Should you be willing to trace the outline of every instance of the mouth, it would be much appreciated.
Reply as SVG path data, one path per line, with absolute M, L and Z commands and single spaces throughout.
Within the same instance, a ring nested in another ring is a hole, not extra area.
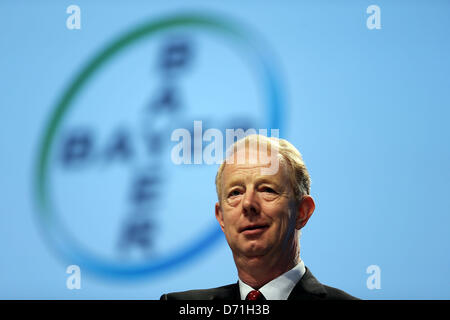
M 262 233 L 267 229 L 268 229 L 269 225 L 265 224 L 251 224 L 253 225 L 248 225 L 240 229 L 240 232 L 246 235 L 256 235 Z

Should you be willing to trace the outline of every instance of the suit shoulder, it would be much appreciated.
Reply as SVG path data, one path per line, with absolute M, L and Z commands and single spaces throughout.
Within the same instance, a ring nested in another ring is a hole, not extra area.
M 185 291 L 175 292 L 164 294 L 160 297 L 160 300 L 201 300 L 224 299 L 233 299 L 235 294 L 236 289 L 238 290 L 237 284 L 230 284 L 228 285 L 222 286 L 214 288 L 204 289 L 198 289 Z
M 355 297 L 340 289 L 325 285 L 322 284 L 322 285 L 326 291 L 326 299 L 333 300 L 360 300 L 359 298 Z
M 292 293 L 290 297 L 293 299 L 320 300 L 359 300 L 359 299 L 347 293 L 342 290 L 329 286 L 323 284 L 318 281 L 306 266 L 306 271 L 301 279 L 294 288 Z

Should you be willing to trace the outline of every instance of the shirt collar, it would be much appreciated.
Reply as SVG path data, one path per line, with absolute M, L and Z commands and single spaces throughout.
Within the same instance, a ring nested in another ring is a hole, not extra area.
M 306 271 L 304 263 L 301 259 L 300 262 L 293 268 L 276 278 L 267 283 L 262 287 L 259 290 L 264 296 L 267 300 L 287 300 L 287 299 L 298 281 L 302 278 Z M 244 300 L 250 291 L 255 290 L 240 279 L 239 280 L 239 287 L 241 299 Z

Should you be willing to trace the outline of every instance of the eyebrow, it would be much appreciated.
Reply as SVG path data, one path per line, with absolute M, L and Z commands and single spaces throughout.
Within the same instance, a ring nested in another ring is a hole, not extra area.
M 255 185 L 265 184 L 264 183 L 276 186 L 278 188 L 282 187 L 279 184 L 272 180 L 267 178 L 268 177 L 261 176 L 263 177 L 257 177 L 254 182 Z M 244 185 L 244 179 L 240 178 L 235 178 L 231 180 L 228 184 L 224 186 L 225 188 L 223 189 L 228 189 L 235 186 L 240 185 Z
M 244 184 L 242 178 L 233 178 L 232 180 L 225 185 L 224 184 L 224 189 L 226 189 L 237 185 L 241 185 Z
M 273 185 L 278 188 L 282 187 L 278 183 L 265 177 L 260 177 L 255 180 L 255 185 L 266 184 Z

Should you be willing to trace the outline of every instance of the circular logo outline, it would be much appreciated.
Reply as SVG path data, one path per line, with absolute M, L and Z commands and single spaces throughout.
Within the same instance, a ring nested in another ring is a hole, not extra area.
M 66 90 L 52 112 L 43 137 L 39 146 L 38 157 L 35 170 L 34 194 L 41 224 L 56 250 L 72 263 L 104 276 L 121 277 L 129 278 L 139 276 L 146 276 L 170 269 L 200 254 L 213 243 L 222 236 L 222 232 L 217 224 L 205 233 L 205 235 L 195 241 L 187 248 L 159 261 L 147 261 L 136 264 L 116 263 L 106 263 L 88 252 L 84 252 L 78 248 L 76 241 L 63 231 L 51 204 L 51 198 L 49 194 L 49 166 L 52 143 L 60 125 L 78 92 L 80 92 L 89 79 L 120 51 L 142 39 L 153 35 L 158 32 L 181 26 L 186 27 L 206 28 L 223 36 L 230 37 L 254 56 L 262 71 L 267 104 L 267 109 L 270 125 L 267 129 L 281 129 L 281 117 L 284 107 L 279 79 L 275 70 L 261 45 L 253 38 L 248 37 L 232 23 L 226 22 L 222 19 L 193 13 L 195 14 L 184 14 L 163 18 L 145 23 L 126 33 L 117 40 L 112 42 L 89 62 Z

